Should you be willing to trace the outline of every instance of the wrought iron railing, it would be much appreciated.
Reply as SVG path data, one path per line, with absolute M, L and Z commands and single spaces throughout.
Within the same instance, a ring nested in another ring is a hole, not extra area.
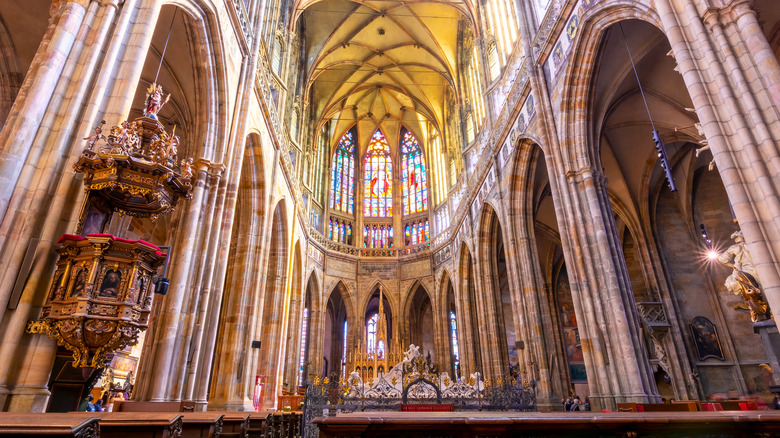
M 451 379 L 447 373 L 435 373 L 429 361 L 421 355 L 396 365 L 389 373 L 380 375 L 370 383 L 364 383 L 358 374 L 354 373 L 346 378 L 315 378 L 308 383 L 303 413 L 303 437 L 316 438 L 320 434 L 313 420 L 318 417 L 334 416 L 343 413 L 370 411 L 399 411 L 405 405 L 450 405 L 454 411 L 504 411 L 533 412 L 537 411 L 534 380 L 527 381 L 511 376 L 494 380 L 482 379 L 478 372 L 467 378 Z

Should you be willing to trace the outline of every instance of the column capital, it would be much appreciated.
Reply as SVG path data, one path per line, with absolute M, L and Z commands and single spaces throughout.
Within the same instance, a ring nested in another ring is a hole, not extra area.
M 725 6 L 718 8 L 708 8 L 701 17 L 704 23 L 710 31 L 715 27 L 735 23 L 743 16 L 747 14 L 751 14 L 755 15 L 756 11 L 753 7 L 753 0 L 732 0 Z

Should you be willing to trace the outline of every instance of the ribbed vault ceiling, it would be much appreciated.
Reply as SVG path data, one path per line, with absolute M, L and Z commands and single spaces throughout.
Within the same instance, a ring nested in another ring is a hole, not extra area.
M 448 93 L 453 95 L 456 88 L 457 43 L 459 23 L 467 10 L 460 1 L 373 1 L 325 0 L 304 6 L 303 11 L 307 81 L 306 94 L 319 127 L 328 120 L 334 120 L 333 136 L 338 137 L 357 121 L 360 146 L 364 146 L 377 127 L 381 127 L 391 144 L 397 144 L 398 124 L 403 123 L 419 136 L 421 123 L 428 119 L 438 130 L 443 119 Z

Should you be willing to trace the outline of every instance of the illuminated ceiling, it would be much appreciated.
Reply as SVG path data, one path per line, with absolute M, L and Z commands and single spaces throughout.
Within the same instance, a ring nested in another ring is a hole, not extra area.
M 329 120 L 333 120 L 331 144 L 357 121 L 359 144 L 363 149 L 376 127 L 381 127 L 391 144 L 397 144 L 400 124 L 404 124 L 419 136 L 425 131 L 420 127 L 427 119 L 440 133 L 448 96 L 455 96 L 459 22 L 465 21 L 468 10 L 461 1 L 373 1 L 325 0 L 300 6 L 304 27 L 306 75 L 306 97 L 312 108 L 317 128 Z

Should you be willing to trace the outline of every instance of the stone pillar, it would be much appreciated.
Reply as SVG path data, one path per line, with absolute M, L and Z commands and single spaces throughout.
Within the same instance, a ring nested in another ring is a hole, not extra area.
M 148 375 L 141 367 L 138 374 L 147 374 L 148 383 L 148 393 L 133 394 L 136 400 L 169 401 L 173 383 L 172 376 L 176 371 L 172 369 L 175 363 L 174 359 L 180 339 L 180 327 L 183 317 L 185 300 L 190 293 L 190 279 L 194 265 L 196 254 L 195 247 L 198 240 L 200 216 L 207 193 L 208 163 L 198 159 L 196 177 L 193 182 L 192 197 L 182 220 L 182 230 L 172 248 L 172 265 L 171 286 L 167 295 L 163 297 L 155 297 L 162 302 L 153 339 L 149 339 L 153 344 L 145 348 L 144 355 L 150 355 L 143 361 L 149 365 Z
M 780 139 L 780 125 L 776 95 L 777 72 L 767 55 L 764 42 L 759 42 L 763 37 L 752 22 L 751 13 L 746 11 L 747 4 L 737 0 L 732 2 L 733 10 L 727 8 L 707 10 L 703 17 L 692 0 L 657 0 L 655 4 L 684 80 L 689 91 L 728 195 L 760 277 L 770 308 L 780 308 L 780 230 L 780 154 L 776 145 Z M 724 28 L 746 26 L 740 30 L 747 40 L 733 49 L 732 41 L 739 40 L 732 29 L 730 40 Z M 773 97 L 767 101 L 765 94 Z
M 551 178 L 551 189 L 563 202 L 562 211 L 558 215 L 564 253 L 571 282 L 575 312 L 580 329 L 580 336 L 592 398 L 598 407 L 613 409 L 618 402 L 636 402 L 659 401 L 645 347 L 641 338 L 640 325 L 625 263 L 617 234 L 604 176 L 588 166 L 575 171 L 561 172 L 550 170 L 549 175 L 561 175 L 557 178 Z
M 24 410 L 44 410 L 48 394 L 47 385 L 56 350 L 54 343 L 40 341 L 37 336 L 23 334 L 26 322 L 36 317 L 45 299 L 45 292 L 57 257 L 53 250 L 56 240 L 61 234 L 74 231 L 84 197 L 70 164 L 81 151 L 83 143 L 73 140 L 89 129 L 101 108 L 105 108 L 105 84 L 117 78 L 112 63 L 123 54 L 127 25 L 138 12 L 135 7 L 117 2 L 60 1 L 53 4 L 50 24 L 12 109 L 12 113 L 0 134 L 0 144 L 4 157 L 2 212 L 0 228 L 0 264 L 5 266 L 0 285 L 0 355 L 13 360 L 0 361 L 0 393 L 8 394 L 7 406 Z M 16 277 L 29 246 L 37 256 L 15 311 L 5 311 Z M 38 238 L 37 246 L 29 244 Z
M 515 310 L 524 316 L 525 320 L 521 331 L 517 332 L 517 341 L 522 342 L 523 348 L 519 348 L 519 357 L 523 362 L 521 366 L 526 373 L 523 377 L 537 379 L 537 400 L 540 406 L 548 410 L 560 409 L 560 399 L 568 393 L 568 380 L 565 372 L 567 365 L 563 355 L 562 339 L 559 334 L 557 313 L 544 282 L 534 230 L 534 172 L 538 160 L 544 160 L 542 149 L 527 142 L 516 146 L 519 162 L 513 175 L 518 181 L 510 181 L 511 189 L 515 196 L 509 200 L 509 223 L 513 224 L 509 247 L 515 248 L 512 265 L 517 272 L 518 282 L 519 308 Z

